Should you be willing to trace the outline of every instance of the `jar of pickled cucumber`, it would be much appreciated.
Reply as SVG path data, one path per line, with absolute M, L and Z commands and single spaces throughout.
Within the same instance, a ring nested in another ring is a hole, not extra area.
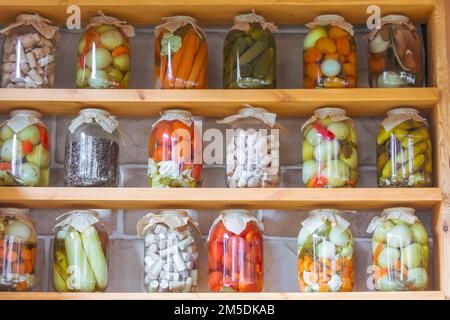
M 415 210 L 412 208 L 393 208 L 385 209 L 380 217 L 375 217 L 371 222 L 368 228 L 367 232 L 372 234 L 373 272 L 374 289 L 381 291 L 388 291 L 427 290 L 429 283 L 428 265 L 429 263 L 429 247 L 428 234 L 420 220 L 415 215 Z
M 56 291 L 61 292 L 84 292 L 105 291 L 108 283 L 108 256 L 107 256 L 109 240 L 104 224 L 99 220 L 97 211 L 89 210 L 75 210 L 64 213 L 56 219 L 60 221 L 55 225 L 53 230 L 55 235 L 53 253 L 53 284 Z
M 192 115 L 189 111 L 174 109 L 163 111 L 160 119 L 153 124 L 149 139 L 148 150 L 148 185 L 155 188 L 174 187 L 198 187 L 201 185 L 202 161 L 202 146 L 201 139 L 196 131 Z
M 207 88 L 208 62 L 208 50 L 206 36 L 194 18 L 187 16 L 174 16 L 163 19 L 167 21 L 155 27 L 155 46 L 154 79 L 155 87 L 159 89 L 200 89 Z
M 422 37 L 407 17 L 399 15 L 389 15 L 381 18 L 381 29 L 374 29 L 369 36 L 369 83 L 371 87 L 387 88 L 406 87 L 418 87 L 423 86 L 424 76 L 424 49 Z
M 208 240 L 209 264 L 209 286 L 211 291 L 216 292 L 258 292 L 262 291 L 263 285 L 263 242 L 262 227 L 257 218 L 252 215 L 246 210 L 240 210 L 233 209 L 222 211 L 214 222 L 210 230 Z
M 197 222 L 189 216 L 187 212 L 182 210 L 163 210 L 158 213 L 149 213 L 138 221 L 137 226 L 137 234 L 145 238 L 144 255 L 144 286 L 146 292 L 196 292 L 199 279 L 198 261 L 199 255 L 199 244 L 200 232 Z
M 11 112 L 11 118 L 0 125 L 0 186 L 22 186 L 43 187 L 48 185 L 49 177 L 50 149 L 50 145 L 46 127 L 40 119 L 41 114 L 35 111 L 29 110 L 16 110 Z
M 257 108 L 247 105 L 238 111 L 240 112 L 217 122 L 220 124 L 231 124 L 231 130 L 227 129 L 226 154 L 226 182 L 228 187 L 235 188 L 260 188 L 277 187 L 280 182 L 280 171 L 279 150 L 280 146 L 279 137 L 279 129 L 281 126 L 275 122 L 276 114 L 268 112 L 265 108 Z
M 419 111 L 411 108 L 399 108 L 388 111 L 386 118 L 382 121 L 377 138 L 377 157 L 378 187 L 428 187 L 432 186 L 433 161 L 432 160 L 432 145 L 427 120 L 419 115 Z
M 343 17 L 336 15 L 322 15 L 315 18 L 312 22 L 307 25 L 310 29 L 304 41 L 304 88 L 308 89 L 317 88 L 353 88 L 357 87 L 357 58 L 355 41 L 353 37 L 354 33 L 353 26 L 345 21 Z
M 358 150 L 357 137 L 353 122 L 350 118 L 346 116 L 345 110 L 338 108 L 322 108 L 315 111 L 314 115 L 302 126 L 303 140 L 303 162 L 302 171 L 303 183 L 309 188 L 355 187 L 358 180 Z
M 77 67 L 76 82 L 77 88 L 109 89 L 118 88 L 128 88 L 130 76 L 131 62 L 131 50 L 129 42 L 129 38 L 134 36 L 134 28 L 125 22 L 113 17 L 105 16 L 100 11 L 100 15 L 92 18 L 82 34 L 79 43 L 78 48 Z
M 298 281 L 301 292 L 343 292 L 352 291 L 354 282 L 354 255 L 352 234 L 350 228 L 350 223 L 341 217 L 341 211 L 333 209 L 318 209 L 310 212 L 310 216 L 302 222 L 302 226 L 298 236 Z
M 32 289 L 35 278 L 35 267 L 36 257 L 37 239 L 34 220 L 27 216 L 28 210 L 24 209 L 6 208 L 0 208 L 0 291 L 28 291 Z
M 264 18 L 253 12 L 249 14 L 238 15 L 234 19 L 234 24 L 230 31 L 225 38 L 223 53 L 223 87 L 226 89 L 248 88 L 252 89 L 263 88 L 276 88 L 276 46 L 272 33 L 276 31 L 277 27 L 272 23 L 266 22 Z
M 42 17 L 36 13 L 32 14 L 22 14 L 17 17 L 15 22 L 0 31 L 5 37 L 3 44 L 1 70 L 1 80 L 0 87 L 7 88 L 49 88 L 54 86 L 55 70 L 56 46 L 59 39 L 58 27 L 54 26 L 51 21 Z

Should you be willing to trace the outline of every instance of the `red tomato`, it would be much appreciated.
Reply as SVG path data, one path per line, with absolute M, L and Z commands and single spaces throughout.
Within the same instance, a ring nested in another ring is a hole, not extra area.
M 213 243 L 218 243 L 222 245 L 224 240 L 224 235 L 225 235 L 227 231 L 223 223 L 221 222 L 219 222 L 219 223 L 215 225 L 211 233 L 210 242 Z
M 221 245 L 217 243 L 211 243 L 210 241 L 209 246 L 209 267 L 210 271 L 215 270 L 222 271 L 223 265 L 222 267 L 223 253 L 223 249 Z
M 0 170 L 11 170 L 12 167 L 11 162 L 0 162 Z
M 239 281 L 240 277 L 239 273 L 231 273 L 229 274 L 225 274 L 224 278 L 223 279 L 223 286 L 226 287 L 231 288 L 236 291 L 238 291 Z
M 223 285 L 223 276 L 222 272 L 211 272 L 209 275 L 209 286 L 211 291 L 215 292 L 219 292 Z
M 192 177 L 197 181 L 201 180 L 202 169 L 202 165 L 200 164 L 194 164 L 193 167 L 192 173 Z
M 262 290 L 262 286 L 258 283 L 257 282 L 253 282 L 241 281 L 239 284 L 239 292 L 259 292 Z
M 171 160 L 171 152 L 170 148 L 161 146 L 158 146 L 155 150 L 153 154 L 153 158 L 155 162 L 166 161 Z
M 29 154 L 33 152 L 33 145 L 32 143 L 28 141 L 24 141 L 22 145 L 22 150 L 25 155 Z
M 171 144 L 172 127 L 169 121 L 160 121 L 156 126 L 155 132 L 156 139 L 158 144 L 164 146 L 170 146 Z

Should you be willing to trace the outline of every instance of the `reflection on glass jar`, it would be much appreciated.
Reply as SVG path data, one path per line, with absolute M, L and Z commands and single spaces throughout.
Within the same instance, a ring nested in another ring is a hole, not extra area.
M 276 46 L 272 33 L 277 30 L 276 26 L 272 23 L 266 22 L 264 18 L 258 15 L 253 13 L 236 16 L 234 20 L 234 25 L 231 30 L 226 36 L 223 51 L 223 87 L 226 89 L 234 89 L 276 88 Z
M 341 217 L 341 211 L 333 209 L 318 209 L 310 212 L 310 217 L 303 221 L 298 237 L 298 279 L 301 292 L 343 292 L 352 291 L 354 282 L 354 251 L 352 234 L 350 230 L 350 223 Z
M 381 18 L 381 29 L 376 29 L 371 32 L 369 36 L 369 83 L 371 87 L 387 88 L 406 87 L 419 87 L 423 85 L 424 75 L 424 51 L 422 39 L 417 30 L 407 17 L 399 15 L 389 15 Z
M 415 210 L 411 208 L 390 208 L 384 210 L 382 216 L 374 218 L 368 228 L 368 233 L 373 233 L 372 240 L 373 268 L 373 277 L 375 289 L 381 291 L 427 290 L 429 282 L 428 266 L 429 260 L 429 253 L 428 234 L 421 222 L 414 214 Z
M 154 79 L 155 87 L 159 89 L 202 89 L 207 87 L 208 63 L 208 51 L 205 33 L 201 29 L 194 18 L 187 16 L 175 16 L 173 17 L 163 18 L 167 21 L 155 28 L 155 46 Z
M 149 213 L 138 221 L 137 226 L 137 234 L 142 237 L 145 237 L 144 256 L 144 287 L 146 292 L 195 292 L 197 288 L 199 279 L 198 265 L 199 251 L 199 243 L 200 231 L 195 220 L 190 217 L 186 211 L 178 210 L 163 210 L 158 213 Z
M 131 50 L 128 38 L 134 36 L 134 29 L 123 21 L 118 20 L 117 18 L 102 15 L 91 18 L 90 22 L 81 36 L 78 47 L 77 69 L 76 82 L 77 88 L 92 88 L 96 89 L 113 88 L 128 88 L 130 78 L 131 60 Z
M 357 87 L 357 62 L 356 45 L 353 36 L 354 35 L 353 26 L 345 21 L 343 17 L 336 15 L 322 15 L 315 18 L 312 22 L 307 25 L 310 29 L 304 41 L 304 88 L 308 89 L 317 88 L 353 88 Z
M 355 187 L 358 180 L 358 148 L 356 132 L 352 120 L 345 115 L 345 110 L 338 108 L 322 108 L 315 111 L 314 115 L 302 126 L 303 138 L 303 162 L 302 171 L 304 184 L 309 188 Z
M 258 292 L 262 291 L 263 285 L 263 243 L 262 228 L 257 219 L 245 210 L 224 210 L 214 222 L 211 228 L 208 240 L 209 264 L 209 286 L 211 291 L 216 292 Z
M 37 240 L 34 221 L 27 216 L 28 210 L 24 209 L 4 208 L 0 208 L 0 291 L 28 291 L 32 289 L 35 277 L 35 268 Z
M 378 187 L 428 187 L 432 185 L 432 175 L 433 171 L 432 158 L 432 145 L 427 120 L 419 115 L 418 110 L 407 108 L 398 108 L 388 112 L 386 117 L 381 124 L 377 138 L 377 157 Z
M 59 39 L 58 27 L 52 25 L 50 20 L 45 19 L 37 14 L 21 14 L 16 18 L 16 22 L 1 30 L 0 33 L 6 35 L 3 45 L 1 71 L 1 87 L 6 88 L 48 88 L 53 87 L 55 75 L 56 44 Z
M 109 240 L 108 235 L 102 222 L 97 218 L 98 212 L 91 210 L 77 210 L 63 213 L 57 220 L 63 219 L 57 223 L 54 228 L 53 271 L 53 284 L 56 291 L 63 292 L 84 292 L 105 291 L 108 284 L 108 256 L 107 256 Z
M 41 114 L 35 111 L 29 110 L 16 110 L 10 113 L 12 118 L 0 125 L 0 186 L 20 186 L 43 187 L 48 185 L 49 178 L 50 146 L 47 130 L 43 122 L 40 120 Z

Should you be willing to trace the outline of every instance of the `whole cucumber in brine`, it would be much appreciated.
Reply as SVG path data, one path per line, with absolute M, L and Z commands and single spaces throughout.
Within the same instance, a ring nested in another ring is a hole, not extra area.
M 106 258 L 104 253 L 99 239 L 97 230 L 92 226 L 91 226 L 82 232 L 81 236 L 86 255 L 95 277 L 98 289 L 103 290 L 106 288 L 108 279 L 108 267 Z
M 262 40 L 257 40 L 254 44 L 241 55 L 239 59 L 239 63 L 242 65 L 246 64 L 250 62 L 254 59 L 258 57 L 261 53 L 265 51 L 269 45 L 269 41 L 266 39 L 260 39 Z
M 274 57 L 274 48 L 270 47 L 262 53 L 258 59 L 253 72 L 253 76 L 257 78 L 263 79 L 267 73 L 273 61 Z

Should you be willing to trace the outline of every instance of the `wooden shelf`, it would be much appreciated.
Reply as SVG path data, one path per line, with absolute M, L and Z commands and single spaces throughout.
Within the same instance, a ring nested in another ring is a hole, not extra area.
M 103 293 L 66 293 L 44 292 L 28 292 L 0 293 L 0 300 L 8 299 L 9 300 L 120 300 L 127 300 L 131 299 L 136 300 L 211 300 L 277 300 L 444 300 L 444 292 L 438 291 L 423 291 L 421 292 L 347 292 L 333 293 L 271 293 L 267 292 L 259 293 L 181 293 Z
M 34 208 L 95 208 L 116 209 L 120 208 L 137 209 L 155 208 L 218 209 L 233 207 L 238 208 L 271 209 L 308 209 L 320 207 L 334 207 L 346 209 L 380 209 L 392 206 L 411 206 L 417 208 L 432 208 L 443 200 L 440 188 L 394 189 L 364 188 L 348 189 L 317 189 L 295 188 L 239 189 L 218 188 L 180 189 L 122 188 L 62 188 L 57 187 L 37 188 L 13 188 L 5 187 L 0 189 L 0 206 L 14 206 Z
M 342 89 L 320 90 L 295 89 L 251 90 L 223 90 L 219 89 L 197 90 L 167 90 L 145 89 L 138 90 L 132 89 L 123 90 L 61 89 L 0 89 L 0 113 L 6 113 L 15 108 L 26 107 L 35 109 L 47 114 L 76 114 L 82 108 L 88 106 L 95 106 L 105 108 L 113 114 L 119 116 L 151 116 L 158 115 L 161 110 L 172 107 L 181 107 L 189 109 L 197 116 L 223 116 L 233 114 L 245 103 L 265 107 L 281 116 L 310 116 L 317 107 L 332 106 L 339 106 L 345 108 L 350 116 L 363 116 L 384 115 L 386 111 L 394 107 L 405 106 L 412 106 L 424 111 L 431 110 L 439 100 L 439 91 L 435 88 L 379 89 L 359 88 L 361 89 Z
M 231 25 L 235 15 L 248 12 L 253 9 L 259 14 L 263 15 L 268 21 L 273 21 L 278 24 L 305 24 L 318 15 L 331 12 L 342 15 L 351 23 L 365 23 L 368 16 L 366 12 L 368 5 L 379 5 L 383 15 L 394 13 L 401 13 L 407 15 L 414 21 L 420 23 L 425 23 L 430 15 L 435 4 L 436 0 L 323 0 L 319 2 L 314 0 L 192 0 L 188 1 L 180 0 L 136 0 L 132 1 L 126 0 L 79 0 L 70 2 L 57 0 L 42 0 L 37 2 L 32 0 L 18 0 L 14 1 L 0 0 L 0 20 L 3 24 L 12 22 L 15 16 L 25 11 L 36 11 L 59 24 L 65 24 L 67 17 L 66 8 L 72 4 L 78 4 L 81 9 L 83 23 L 96 14 L 97 10 L 102 9 L 106 14 L 116 16 L 135 25 L 145 25 L 161 23 L 161 18 L 173 15 L 191 15 L 198 19 L 201 24 L 222 24 Z

